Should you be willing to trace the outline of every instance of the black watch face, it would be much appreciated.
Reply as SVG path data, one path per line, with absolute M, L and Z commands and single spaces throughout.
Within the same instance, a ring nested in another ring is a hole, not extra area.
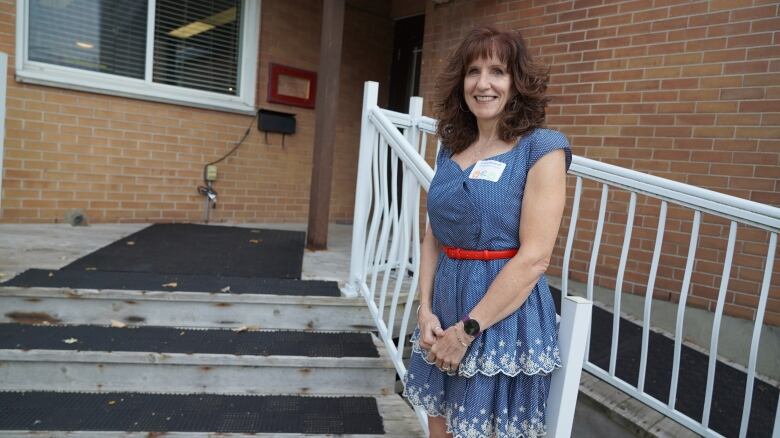
M 469 319 L 464 322 L 464 330 L 467 334 L 471 336 L 475 336 L 480 331 L 480 327 L 478 322 L 473 319 Z

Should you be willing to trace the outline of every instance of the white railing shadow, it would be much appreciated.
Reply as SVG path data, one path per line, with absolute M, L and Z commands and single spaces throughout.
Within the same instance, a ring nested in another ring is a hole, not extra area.
M 366 81 L 364 94 L 350 270 L 346 293 L 352 296 L 362 295 L 375 322 L 377 330 L 401 379 L 407 373 L 404 362 L 406 342 L 415 322 L 410 320 L 414 312 L 419 271 L 420 221 L 420 191 L 428 190 L 434 171 L 424 159 L 428 135 L 435 133 L 436 121 L 422 115 L 422 98 L 413 97 L 410 102 L 410 114 L 402 114 L 377 107 L 378 83 Z M 579 297 L 565 297 L 562 303 L 562 312 L 559 330 L 559 345 L 564 366 L 553 373 L 548 403 L 547 425 L 552 437 L 569 437 L 572 425 L 591 314 L 591 302 Z M 423 427 L 427 432 L 427 415 L 418 408 L 417 414 Z

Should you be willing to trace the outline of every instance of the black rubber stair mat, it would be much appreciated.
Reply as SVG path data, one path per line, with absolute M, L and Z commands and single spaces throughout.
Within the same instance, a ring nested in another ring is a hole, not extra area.
M 320 296 L 337 297 L 341 295 L 337 282 L 329 281 L 239 277 L 196 274 L 181 274 L 175 275 L 154 273 L 63 270 L 29 269 L 2 284 L 2 286 L 35 287 L 63 287 L 83 289 L 106 289 L 156 291 L 177 291 L 246 294 L 290 295 L 295 296 Z
M 747 378 L 747 373 L 717 360 L 716 366 L 709 426 L 717 432 L 727 437 L 737 437 L 739 433 Z M 704 403 L 709 356 L 683 344 L 681 348 L 677 395 L 675 405 L 677 409 L 697 421 L 701 421 Z M 649 334 L 647 366 L 644 391 L 664 403 L 668 403 L 674 354 L 674 340 L 651 330 Z M 641 349 L 642 329 L 640 325 L 621 317 L 615 375 L 635 387 L 638 383 Z M 754 437 L 771 437 L 774 420 L 780 392 L 777 387 L 757 378 L 755 378 L 747 436 Z M 593 306 L 589 361 L 605 370 L 609 370 L 612 336 L 613 313 L 599 307 Z M 556 306 L 560 310 L 560 291 L 550 287 Z
M 198 354 L 224 354 L 269 356 L 273 355 L 317 357 L 380 357 L 370 333 L 335 333 L 292 331 L 237 331 L 226 329 L 185 329 L 169 327 L 150 326 L 122 328 L 86 325 L 66 326 L 32 325 L 9 323 L 0 325 L 0 349 L 34 350 L 117 351 Z
M 154 224 L 135 233 L 112 243 L 71 263 L 61 269 L 82 271 L 89 269 L 108 271 L 140 272 L 169 274 L 189 274 L 299 279 L 301 274 L 305 237 L 303 232 L 191 224 Z
M 0 392 L 0 430 L 59 431 L 103 431 L 269 433 L 336 434 L 384 434 L 383 423 L 374 397 L 323 397 L 222 395 L 200 394 L 180 395 L 129 393 L 108 393 Z

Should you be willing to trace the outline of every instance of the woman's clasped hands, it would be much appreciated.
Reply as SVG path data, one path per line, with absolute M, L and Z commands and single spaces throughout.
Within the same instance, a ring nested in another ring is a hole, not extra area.
M 418 325 L 420 329 L 420 337 L 419 346 L 428 353 L 426 358 L 429 363 L 433 363 L 444 372 L 450 375 L 455 375 L 460 364 L 467 350 L 467 345 L 463 341 L 464 336 L 468 337 L 463 330 L 460 323 L 453 325 L 445 330 L 441 327 L 439 319 L 431 312 L 421 308 L 418 319 Z

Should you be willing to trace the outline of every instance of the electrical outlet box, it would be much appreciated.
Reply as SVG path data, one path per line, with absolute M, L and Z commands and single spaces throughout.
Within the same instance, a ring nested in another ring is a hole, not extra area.
M 208 165 L 206 171 L 206 180 L 209 181 L 216 181 L 217 179 L 217 166 L 215 165 Z

